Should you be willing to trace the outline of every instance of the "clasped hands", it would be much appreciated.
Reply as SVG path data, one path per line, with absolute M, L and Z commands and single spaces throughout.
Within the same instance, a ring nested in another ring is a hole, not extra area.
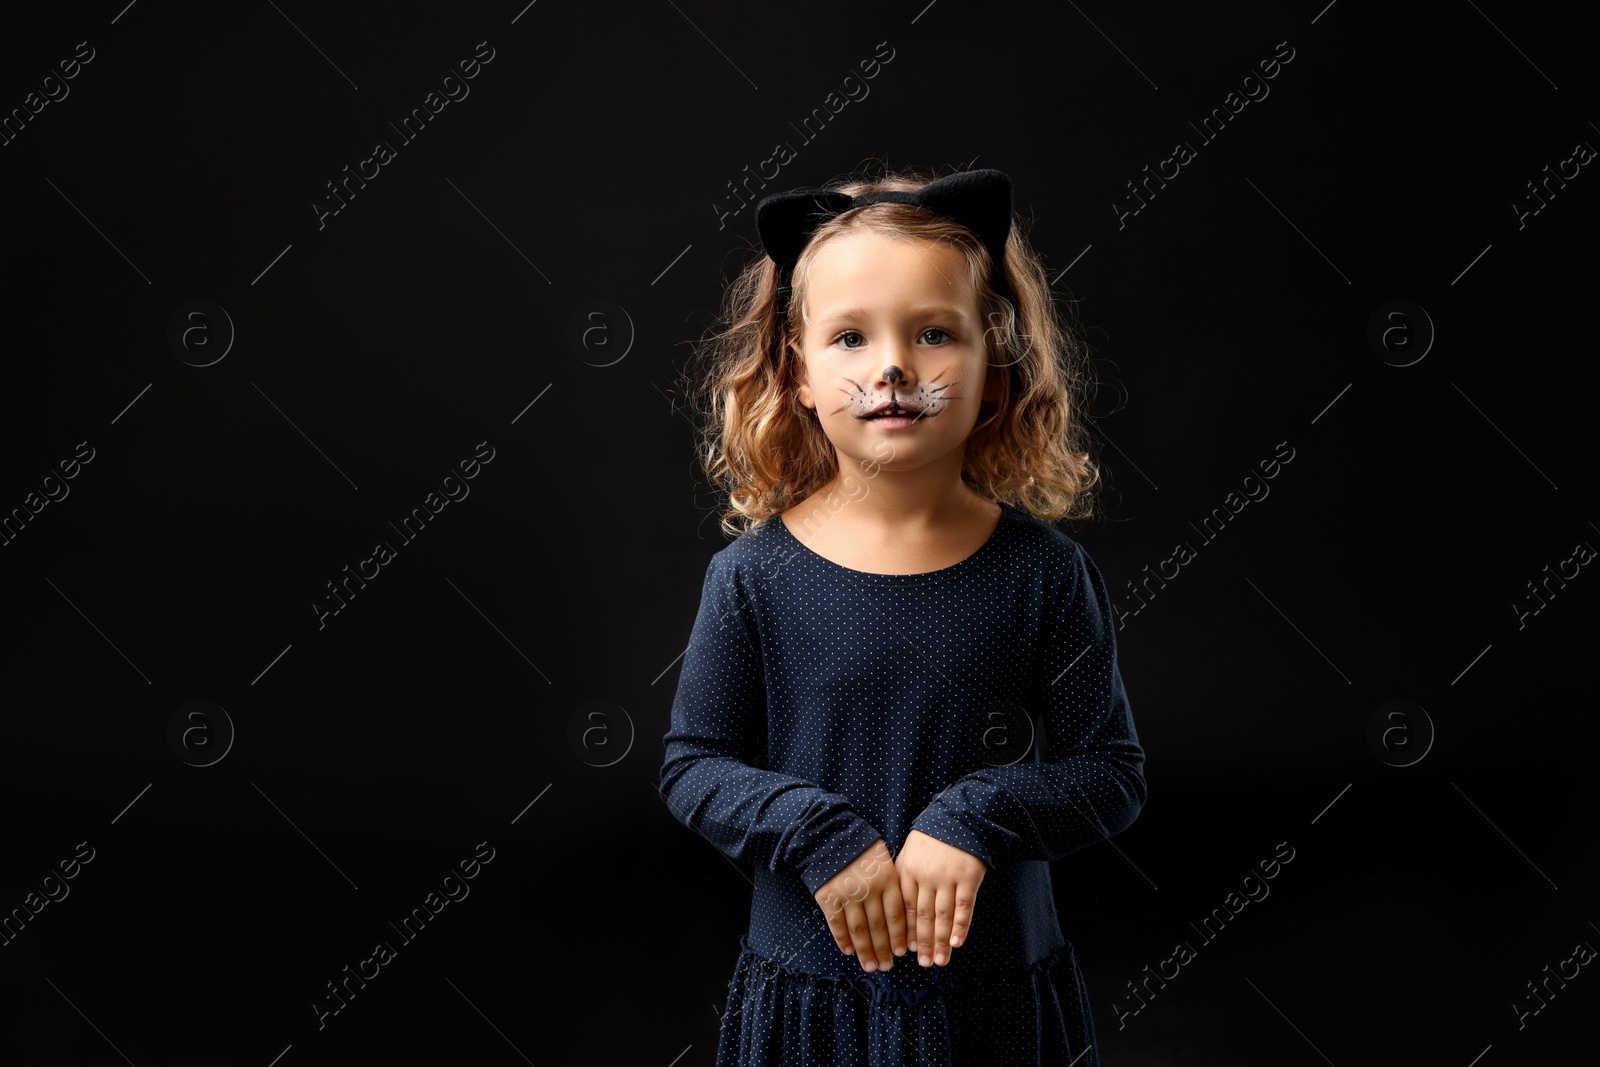
M 921 966 L 946 965 L 956 947 L 966 942 L 978 889 L 988 869 L 980 858 L 918 830 L 911 830 L 897 860 L 891 856 L 881 837 L 817 890 L 814 895 L 843 954 L 855 954 L 865 972 L 891 969 L 894 956 L 916 951 Z

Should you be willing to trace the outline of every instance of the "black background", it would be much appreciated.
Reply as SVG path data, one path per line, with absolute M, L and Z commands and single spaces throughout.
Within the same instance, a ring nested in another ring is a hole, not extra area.
M 4 231 L 1 514 L 37 505 L 49 474 L 88 442 L 69 494 L 10 526 L 0 557 L 5 624 L 2 914 L 85 841 L 95 857 L 2 947 L 5 1063 L 565 1063 L 709 1064 L 750 889 L 736 867 L 674 821 L 654 790 L 674 686 L 708 557 L 722 545 L 676 373 L 757 238 L 727 187 L 786 140 L 796 153 L 768 191 L 827 182 L 866 164 L 1008 171 L 1021 221 L 1085 329 L 1102 385 L 1090 414 L 1108 479 L 1101 521 L 1072 526 L 1117 595 L 1186 539 L 1199 553 L 1117 636 L 1147 763 L 1150 800 L 1132 829 L 1055 865 L 1059 912 L 1087 975 L 1105 1064 L 1536 1064 L 1581 1046 L 1600 993 L 1588 966 L 1520 1028 L 1512 999 L 1600 930 L 1595 900 L 1592 567 L 1519 621 L 1511 602 L 1583 542 L 1599 546 L 1589 370 L 1596 181 L 1585 166 L 1521 224 L 1511 202 L 1582 141 L 1600 145 L 1591 42 L 1570 15 L 1505 4 L 1171 5 L 576 3 L 407 5 L 113 3 L 4 15 L 0 108 L 9 114 L 85 40 L 95 57 L 0 149 Z M 495 851 L 469 889 L 320 1029 L 310 1004 L 483 840 Z M 192 699 L 222 707 L 237 734 L 220 762 L 191 767 L 167 741 L 168 720 Z M 1367 740 L 1374 709 L 1393 699 L 1423 707 L 1436 735 L 1419 762 L 1392 767 Z M 1211 945 L 1189 930 L 1282 841 L 1296 857 Z M 389 529 L 485 440 L 495 456 L 412 544 Z M 495 56 L 411 144 L 389 129 L 481 43 Z M 1191 529 L 1283 441 L 1296 458 L 1208 545 Z M 1282 42 L 1294 57 L 1211 143 L 1191 129 Z M 313 601 L 382 539 L 398 557 L 320 628 Z M 808 142 L 793 129 L 883 43 L 893 59 Z M 320 228 L 312 203 L 383 139 L 397 156 Z M 1199 155 L 1120 227 L 1113 203 L 1182 139 Z M 1125 985 L 1183 938 L 1199 955 L 1138 1013 Z M 1389 349 L 1368 345 L 1369 320 L 1393 299 L 1423 307 L 1437 336 L 1409 318 Z M 234 338 L 211 316 L 185 347 L 167 341 L 173 314 L 194 299 L 225 308 Z M 571 725 L 605 706 L 609 765 L 568 740 Z M 575 347 L 572 323 L 605 326 Z

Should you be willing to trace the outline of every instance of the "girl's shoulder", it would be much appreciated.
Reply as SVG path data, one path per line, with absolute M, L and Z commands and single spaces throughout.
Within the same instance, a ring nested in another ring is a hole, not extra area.
M 1009 520 L 1015 535 L 1012 540 L 1017 551 L 1031 557 L 1040 564 L 1063 565 L 1070 570 L 1079 566 L 1081 561 L 1089 559 L 1089 553 L 1080 541 L 1055 524 L 1040 518 L 1024 508 L 1001 500 L 1003 511 L 1002 522 Z
M 774 514 L 733 539 L 712 554 L 709 565 L 711 571 L 726 581 L 734 581 L 741 572 L 755 572 L 764 566 L 769 569 L 793 554 L 792 547 L 784 544 L 786 539 L 778 516 Z
M 1056 525 L 1036 516 L 1025 508 L 1000 500 L 1002 512 L 999 524 L 992 536 L 994 554 L 1052 570 L 1062 567 L 1069 571 L 1076 569 L 1089 554 L 1078 540 Z M 712 567 L 727 581 L 736 583 L 741 576 L 773 577 L 782 567 L 803 564 L 816 559 L 784 524 L 779 513 L 774 513 L 737 537 L 712 555 Z
M 999 501 L 1004 513 L 1003 518 L 1010 517 L 1015 524 L 1025 529 L 1027 537 L 1036 545 L 1061 550 L 1082 549 L 1077 540 L 1053 523 L 1040 518 L 1027 509 L 1004 501 Z

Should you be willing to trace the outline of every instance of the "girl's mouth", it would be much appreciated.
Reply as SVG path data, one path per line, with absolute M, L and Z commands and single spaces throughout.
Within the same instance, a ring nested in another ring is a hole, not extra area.
M 886 418 L 901 418 L 914 419 L 922 415 L 922 410 L 912 406 L 890 403 L 881 406 L 877 409 L 860 417 L 864 419 L 872 420 Z

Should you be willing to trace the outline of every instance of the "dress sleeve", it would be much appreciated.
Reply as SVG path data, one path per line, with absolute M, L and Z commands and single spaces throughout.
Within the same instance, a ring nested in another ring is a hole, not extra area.
M 848 798 L 802 778 L 758 768 L 765 730 L 766 694 L 759 640 L 732 566 L 714 556 L 707 570 L 698 611 L 679 678 L 658 788 L 676 819 L 736 861 L 762 865 L 773 871 L 796 870 L 812 894 L 883 835 L 850 805 Z
M 1124 831 L 1135 819 L 1147 797 L 1143 754 L 1117 664 L 1113 610 L 1101 573 L 1082 547 L 1074 542 L 1065 587 L 1050 599 L 1041 636 L 1041 661 L 1032 704 L 1026 709 L 1038 728 L 1042 717 L 1044 740 L 1026 762 L 976 770 L 956 780 L 934 798 L 911 826 L 993 864 L 1009 860 L 1058 860 L 1083 847 Z

